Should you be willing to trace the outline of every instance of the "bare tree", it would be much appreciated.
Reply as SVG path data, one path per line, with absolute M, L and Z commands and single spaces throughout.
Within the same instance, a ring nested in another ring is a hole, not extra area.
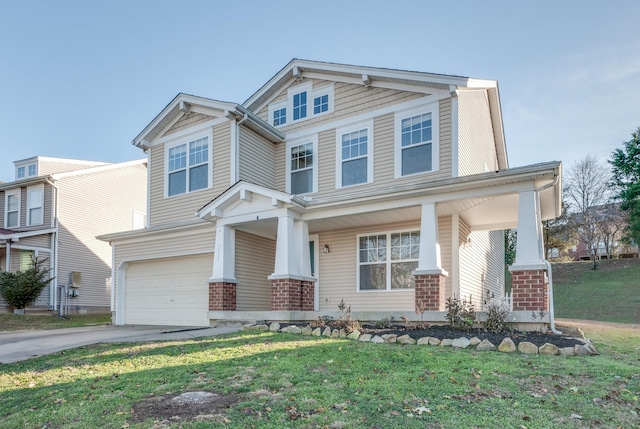
M 620 209 L 620 205 L 617 203 L 609 203 L 599 208 L 598 225 L 604 245 L 608 260 L 620 253 L 620 248 L 616 249 L 616 244 L 621 238 L 622 232 L 624 228 L 628 223 L 628 213 Z
M 599 244 L 602 239 L 602 235 L 598 226 L 599 218 L 598 211 L 595 207 L 604 205 L 609 199 L 608 190 L 609 172 L 594 156 L 589 155 L 574 164 L 567 172 L 565 179 L 565 190 L 566 200 L 572 214 L 569 218 L 575 229 L 580 240 L 584 242 L 589 250 L 590 258 L 593 262 L 593 269 L 597 269 L 598 250 Z

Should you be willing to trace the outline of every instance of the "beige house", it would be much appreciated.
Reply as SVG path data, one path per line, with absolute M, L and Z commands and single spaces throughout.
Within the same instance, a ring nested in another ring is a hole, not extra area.
M 15 162 L 15 181 L 0 184 L 0 269 L 7 271 L 23 270 L 29 267 L 33 257 L 46 260 L 44 267 L 51 269 L 50 274 L 54 279 L 29 310 L 60 310 L 61 303 L 65 306 L 62 310 L 71 313 L 81 311 L 109 313 L 111 307 L 112 295 L 112 258 L 110 245 L 96 239 L 97 235 L 113 231 L 143 228 L 146 222 L 147 172 L 146 159 L 116 164 L 36 156 Z M 0 296 L 0 310 L 8 309 Z
M 309 320 L 336 313 L 342 299 L 360 320 L 379 320 L 387 316 L 417 318 L 416 305 L 425 306 L 424 320 L 443 321 L 446 297 L 469 296 L 479 312 L 489 297 L 504 297 L 504 228 L 519 227 L 518 258 L 514 266 L 513 319 L 530 322 L 532 310 L 539 311 L 539 322 L 552 323 L 548 265 L 543 257 L 541 220 L 560 215 L 561 163 L 553 162 L 509 169 L 497 82 L 464 77 L 298 60 L 294 59 L 241 105 L 179 93 L 132 142 L 149 156 L 149 213 L 147 229 L 101 236 L 113 246 L 116 295 L 113 320 L 118 324 L 210 325 L 222 320 Z

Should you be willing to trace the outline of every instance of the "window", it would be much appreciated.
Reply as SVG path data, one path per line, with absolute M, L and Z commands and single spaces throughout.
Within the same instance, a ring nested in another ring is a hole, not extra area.
M 412 273 L 417 269 L 418 265 L 420 235 L 419 231 L 410 231 L 358 236 L 358 287 L 359 291 L 409 289 L 414 288 L 414 278 Z
M 35 257 L 33 251 L 29 250 L 20 250 L 19 255 L 19 270 L 23 272 L 31 268 L 33 264 L 33 261 Z
M 305 91 L 293 95 L 293 119 L 294 121 L 305 118 L 307 115 L 307 92 Z
M 19 189 L 15 190 L 6 192 L 5 203 L 5 228 L 15 228 L 19 227 L 20 221 L 20 190 Z
M 273 125 L 276 126 L 286 124 L 286 108 L 282 108 L 275 110 L 273 113 Z
M 21 165 L 16 168 L 16 180 L 22 179 L 28 177 L 35 177 L 37 174 L 37 164 L 35 163 L 30 163 L 32 164 Z
M 314 98 L 314 115 L 317 115 L 324 112 L 327 112 L 329 108 L 329 98 L 328 94 L 327 94 L 317 97 Z
M 438 115 L 436 110 L 429 111 L 423 107 L 420 111 L 405 112 L 401 115 L 396 115 L 396 177 L 401 177 L 438 170 L 438 146 L 437 142 L 438 130 Z
M 172 196 L 207 188 L 209 185 L 209 137 L 202 137 L 184 144 L 171 147 L 168 150 L 168 164 L 167 166 L 168 178 L 167 192 L 168 196 Z
M 28 166 L 28 176 L 31 177 L 36 176 L 36 165 L 34 164 L 32 164 Z
M 25 167 L 23 166 L 17 168 L 17 179 L 21 179 L 25 177 Z
M 296 195 L 317 192 L 317 155 L 318 151 L 317 140 L 317 134 L 292 141 L 287 144 L 287 159 L 286 174 L 287 179 L 286 188 L 289 193 Z
M 39 225 L 43 224 L 43 193 L 44 189 L 43 185 L 32 187 L 28 187 L 27 192 L 28 197 L 27 200 L 28 204 L 27 211 L 27 226 Z
M 337 130 L 338 151 L 337 155 L 338 163 L 337 168 L 338 174 L 336 186 L 338 188 L 356 185 L 371 182 L 373 173 L 372 151 L 371 149 L 373 124 L 371 122 L 365 125 L 361 124 L 348 128 Z

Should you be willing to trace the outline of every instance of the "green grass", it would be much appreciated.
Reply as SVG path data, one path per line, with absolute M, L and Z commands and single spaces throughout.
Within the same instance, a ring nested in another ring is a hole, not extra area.
M 103 325 L 111 322 L 111 316 L 102 314 L 73 315 L 65 319 L 52 315 L 18 315 L 10 313 L 0 313 L 0 331 L 34 330 L 35 329 L 49 329 L 68 328 L 95 325 Z
M 623 336 L 597 344 L 601 355 L 588 357 L 534 356 L 423 346 L 379 345 L 346 340 L 252 331 L 220 337 L 177 342 L 89 346 L 13 364 L 0 365 L 0 428 L 85 428 L 90 427 L 113 428 L 325 428 L 530 428 L 637 427 L 640 389 L 639 359 L 640 331 L 631 330 Z M 152 418 L 136 424 L 133 411 L 146 399 L 202 390 L 237 396 L 240 400 L 228 408 L 189 419 Z
M 619 259 L 609 261 L 605 260 L 601 261 L 596 270 L 592 270 L 592 263 L 588 261 L 554 264 L 553 268 L 555 316 L 559 318 L 567 318 L 625 323 L 640 323 L 640 259 Z

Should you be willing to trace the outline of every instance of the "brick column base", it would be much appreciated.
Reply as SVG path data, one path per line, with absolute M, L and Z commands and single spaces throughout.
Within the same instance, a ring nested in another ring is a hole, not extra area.
M 314 311 L 314 298 L 315 282 L 311 281 L 301 281 L 301 311 Z
M 445 311 L 445 276 L 440 274 L 421 274 L 414 276 L 415 282 L 415 304 L 418 305 L 421 303 L 425 306 L 425 311 Z
M 236 283 L 220 282 L 215 282 L 213 283 L 209 283 L 209 310 L 216 311 L 236 311 Z
M 292 279 L 288 277 L 283 279 L 272 279 L 272 302 L 271 309 L 275 311 L 280 310 L 295 311 L 299 310 L 306 311 L 314 311 L 314 294 L 315 282 L 311 281 Z
M 532 270 L 528 271 L 512 271 L 512 298 L 514 311 L 548 311 L 549 304 L 548 289 L 548 280 L 545 270 Z

